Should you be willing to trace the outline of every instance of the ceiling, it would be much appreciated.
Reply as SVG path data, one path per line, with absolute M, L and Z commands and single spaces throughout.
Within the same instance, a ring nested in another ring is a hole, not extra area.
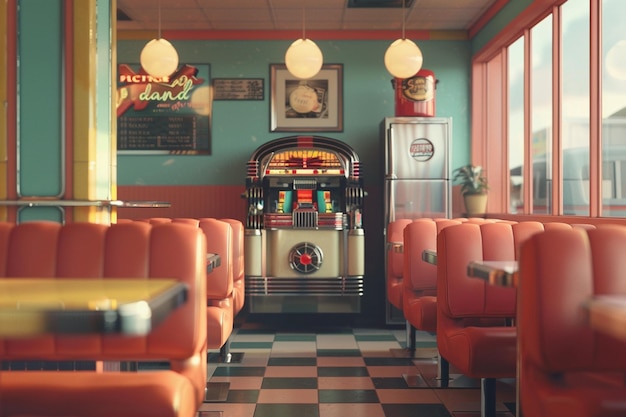
M 334 31 L 339 30 L 401 30 L 403 14 L 406 14 L 405 30 L 445 31 L 450 30 L 468 30 L 477 20 L 497 0 L 406 0 L 406 5 L 403 12 L 401 0 L 157 0 L 117 0 L 118 12 L 118 30 L 165 30 L 169 31 L 208 30 L 303 30 L 303 25 L 308 30 Z M 379 3 L 384 3 L 383 7 L 374 7 Z M 355 4 L 361 7 L 347 7 Z M 124 15 L 130 19 L 125 21 Z

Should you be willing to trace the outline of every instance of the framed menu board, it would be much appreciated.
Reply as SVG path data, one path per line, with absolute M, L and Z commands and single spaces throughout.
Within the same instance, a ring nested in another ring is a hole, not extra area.
M 118 68 L 118 79 L 116 103 L 117 113 L 117 149 L 119 153 L 163 154 L 161 153 L 188 155 L 211 154 L 211 119 L 212 101 L 210 85 L 210 66 L 206 64 L 193 65 L 189 64 L 182 65 L 176 72 L 167 77 L 153 77 L 144 72 L 139 64 L 121 64 Z
M 215 78 L 213 80 L 214 100 L 264 100 L 264 80 L 261 78 L 246 79 L 232 78 Z

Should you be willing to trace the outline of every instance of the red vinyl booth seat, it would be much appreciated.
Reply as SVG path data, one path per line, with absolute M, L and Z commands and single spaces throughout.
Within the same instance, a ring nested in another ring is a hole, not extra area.
M 592 330 L 587 324 L 581 307 L 591 296 L 611 294 L 626 295 L 626 228 L 619 226 L 603 226 L 584 231 L 579 226 L 572 229 L 550 230 L 532 237 L 522 247 L 520 259 L 520 300 L 519 313 L 520 361 L 521 365 L 520 386 L 521 408 L 525 417 L 550 417 L 557 416 L 580 417 L 609 417 L 626 416 L 626 342 Z
M 387 262 L 386 281 L 387 299 L 390 304 L 399 310 L 403 311 L 403 251 L 400 250 L 403 244 L 403 229 L 413 221 L 410 219 L 399 219 L 389 223 L 387 229 Z
M 208 349 L 219 349 L 226 344 L 232 332 L 234 320 L 233 301 L 233 231 L 228 223 L 212 218 L 203 218 L 198 220 L 198 227 L 205 233 L 207 252 L 220 255 L 220 266 L 207 275 L 207 299 L 208 329 L 209 335 L 214 334 L 214 338 L 209 337 L 208 344 Z M 214 279 L 224 284 L 211 289 Z M 181 219 L 174 219 L 175 223 Z
M 403 300 L 402 304 L 404 317 L 414 329 L 436 333 L 437 315 L 437 266 L 422 260 L 422 254 L 424 250 L 436 250 L 438 233 L 444 228 L 452 225 L 461 224 L 459 220 L 431 219 L 418 219 L 405 226 L 403 233 L 404 250 L 403 259 Z
M 220 255 L 220 266 L 207 275 L 207 322 L 208 330 L 207 349 L 221 349 L 226 345 L 233 331 L 234 319 L 234 279 L 236 244 L 234 237 L 234 230 L 230 223 L 213 218 L 178 218 L 154 217 L 137 220 L 155 225 L 173 223 L 185 224 L 200 228 L 203 232 L 206 238 L 207 253 L 212 253 Z
M 453 225 L 439 232 L 437 244 L 438 263 L 437 268 L 437 341 L 442 364 L 449 363 L 466 376 L 483 379 L 483 403 L 486 416 L 495 416 L 495 378 L 510 378 L 516 376 L 517 338 L 516 328 L 506 323 L 516 316 L 517 289 L 489 284 L 485 281 L 467 276 L 467 266 L 470 261 L 491 260 L 519 260 L 520 248 L 533 236 L 548 230 L 564 230 L 581 229 L 589 227 L 558 222 L 541 223 L 536 221 L 514 222 L 509 221 L 475 222 L 468 221 L 460 225 Z M 448 370 L 442 370 L 442 375 L 446 374 Z
M 517 343 L 516 328 L 507 324 L 507 320 L 516 316 L 516 289 L 490 285 L 485 281 L 467 276 L 467 266 L 470 261 L 485 260 L 515 260 L 515 251 L 512 224 L 501 222 L 479 224 L 466 223 L 443 228 L 437 237 L 437 343 L 440 356 L 467 377 L 482 379 L 482 403 L 485 416 L 495 416 L 495 378 L 514 378 L 516 374 Z
M 198 228 L 171 224 L 154 226 L 137 222 L 109 226 L 90 223 L 62 224 L 38 221 L 19 224 L 0 223 L 0 276 L 13 278 L 30 277 L 57 279 L 72 277 L 89 279 L 126 278 L 132 279 L 175 278 L 188 285 L 187 302 L 179 307 L 147 336 L 123 336 L 112 334 L 66 335 L 47 335 L 24 339 L 0 339 L 0 360 L 37 360 L 60 361 L 71 360 L 120 361 L 168 360 L 170 364 L 170 370 L 143 372 L 51 371 L 4 371 L 0 373 L 0 416 L 135 417 L 139 415 L 170 417 L 194 417 L 203 400 L 207 373 L 206 361 L 206 249 L 204 237 Z
M 387 252 L 386 289 L 387 299 L 390 304 L 404 313 L 404 291 L 406 287 L 404 279 L 405 274 L 404 269 L 404 263 L 406 250 L 404 247 L 404 231 L 405 227 L 415 221 L 427 221 L 431 222 L 448 221 L 448 219 L 442 218 L 418 218 L 416 219 L 398 219 L 389 223 L 387 227 Z M 458 222 L 472 221 L 484 223 L 485 219 L 475 218 L 470 219 L 462 218 L 460 219 L 453 219 Z M 421 260 L 421 251 L 419 254 L 419 260 Z M 433 246 L 428 249 L 437 249 Z
M 235 316 L 242 310 L 245 304 L 245 276 L 244 265 L 245 261 L 244 242 L 244 226 L 242 222 L 238 220 L 229 218 L 223 218 L 219 220 L 229 223 L 231 225 L 233 232 L 232 256 L 233 262 L 233 308 Z

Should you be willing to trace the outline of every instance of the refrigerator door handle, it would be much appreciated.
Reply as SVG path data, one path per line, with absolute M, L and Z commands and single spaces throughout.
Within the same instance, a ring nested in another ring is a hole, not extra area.
M 395 202 L 395 195 L 394 188 L 393 184 L 389 183 L 387 183 L 388 196 L 386 196 L 386 200 L 385 200 L 388 207 L 388 217 L 386 220 L 385 225 L 387 225 L 394 220 L 395 220 L 395 204 L 392 203 Z

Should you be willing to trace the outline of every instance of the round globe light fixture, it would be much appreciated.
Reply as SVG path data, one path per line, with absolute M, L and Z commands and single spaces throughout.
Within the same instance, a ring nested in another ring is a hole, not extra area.
M 398 39 L 389 46 L 384 56 L 384 62 L 387 69 L 394 77 L 403 79 L 408 78 L 416 74 L 421 69 L 423 62 L 423 56 L 421 51 L 415 43 L 409 39 L 403 39 Z
M 310 39 L 301 38 L 293 42 L 287 50 L 285 54 L 285 62 L 287 69 L 291 75 L 300 79 L 308 79 L 313 77 L 318 74 L 322 67 L 323 63 L 323 55 L 319 47 Z
M 146 44 L 140 55 L 140 62 L 143 69 L 150 75 L 157 77 L 165 77 L 171 75 L 178 68 L 179 58 L 177 51 L 170 42 L 162 38 L 153 39 Z

